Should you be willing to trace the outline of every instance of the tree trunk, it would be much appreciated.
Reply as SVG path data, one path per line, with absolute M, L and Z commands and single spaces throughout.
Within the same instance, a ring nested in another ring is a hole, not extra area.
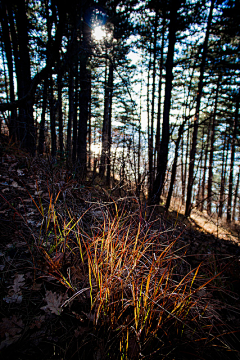
M 230 164 L 229 183 L 228 196 L 227 215 L 227 222 L 231 222 L 232 201 L 233 178 L 234 163 L 235 153 L 235 145 L 237 138 L 238 115 L 239 107 L 240 93 L 240 89 L 239 92 L 237 99 L 235 115 L 234 120 L 234 126 L 231 144 L 231 157 Z
M 174 162 L 173 162 L 171 178 L 170 185 L 168 193 L 168 195 L 165 207 L 167 211 L 168 211 L 170 204 L 173 190 L 176 174 L 177 165 L 178 157 L 178 150 L 181 139 L 183 132 L 184 127 L 184 123 L 182 123 L 179 128 L 178 132 L 178 136 L 175 147 L 175 151 Z
M 227 142 L 227 132 L 225 132 L 224 143 L 222 154 L 222 162 L 221 181 L 220 185 L 219 204 L 219 209 L 218 214 L 219 218 L 222 218 L 224 201 L 224 193 L 226 178 L 226 172 L 228 160 L 228 155 L 229 141 L 229 137 Z
M 149 160 L 151 155 L 150 154 L 150 141 L 151 143 L 150 136 L 151 136 L 150 133 L 150 99 L 149 95 L 150 83 L 150 75 L 152 63 L 152 45 L 151 40 L 153 39 L 150 39 L 150 43 L 149 52 L 150 54 L 148 68 L 147 87 L 147 130 L 148 148 L 148 188 L 150 188 L 150 171 Z
M 201 200 L 199 210 L 202 212 L 204 210 L 205 196 L 205 188 L 206 178 L 207 166 L 208 150 L 209 146 L 210 130 L 210 123 L 208 127 L 207 138 L 205 150 L 204 163 L 204 165 L 202 178 L 201 189 Z
M 54 95 L 53 84 L 53 79 L 51 74 L 50 81 L 50 119 L 51 137 L 51 155 L 53 159 L 53 161 L 56 157 L 56 112 Z
M 206 60 L 208 46 L 208 42 L 210 30 L 212 19 L 212 15 L 214 7 L 215 0 L 211 0 L 211 5 L 205 37 L 203 48 L 202 59 L 200 69 L 200 74 L 199 79 L 197 96 L 196 103 L 196 108 L 194 120 L 194 124 L 192 140 L 192 145 L 190 153 L 190 158 L 189 171 L 187 191 L 187 198 L 186 205 L 185 216 L 190 216 L 191 210 L 191 204 L 192 192 L 194 177 L 194 168 L 196 151 L 197 139 L 198 128 L 199 118 L 200 105 L 202 93 L 203 85 L 203 79 Z
M 74 95 L 74 86 L 73 71 L 72 66 L 70 66 L 69 71 L 69 114 L 68 119 L 67 138 L 67 158 L 68 164 L 70 160 L 71 162 L 72 146 L 72 129 L 74 110 L 74 99 L 73 101 Z
M 235 222 L 236 207 L 238 195 L 239 187 L 240 175 L 240 171 L 239 171 L 237 176 L 237 180 L 235 189 L 234 198 L 233 208 L 232 215 L 232 222 Z
M 215 131 L 216 116 L 217 110 L 218 96 L 220 84 L 220 80 L 221 76 L 220 74 L 218 77 L 216 93 L 215 101 L 214 110 L 212 118 L 212 122 L 211 137 L 210 146 L 209 165 L 208 184 L 208 192 L 207 211 L 208 215 L 211 215 L 212 211 L 212 190 L 213 170 L 213 165 L 214 151 Z
M 166 63 L 166 73 L 165 96 L 163 117 L 162 138 L 159 152 L 158 156 L 157 173 L 155 180 L 153 184 L 153 190 L 150 196 L 150 204 L 158 204 L 160 200 L 160 196 L 163 188 L 164 180 L 167 166 L 168 156 L 169 134 L 169 119 L 171 102 L 171 98 L 173 75 L 173 68 L 174 48 L 176 40 L 176 31 L 177 13 L 181 2 L 176 0 L 172 1 L 172 5 L 170 14 L 169 35 L 169 41 L 167 58 Z
M 5 51 L 7 60 L 8 72 L 9 76 L 10 96 L 10 102 L 14 102 L 15 98 L 14 83 L 14 73 L 12 57 L 12 53 L 10 37 L 10 30 L 8 25 L 7 10 L 7 5 L 2 2 L 1 8 L 0 6 L 2 17 L 1 15 L 2 33 L 2 39 L 4 43 Z M 12 109 L 11 112 L 10 120 L 9 125 L 9 135 L 15 142 L 17 139 L 17 122 L 16 124 L 17 116 L 16 109 Z
M 63 123 L 62 104 L 62 73 L 60 67 L 59 69 L 57 81 L 58 89 L 58 118 L 59 136 L 59 143 L 60 159 L 63 160 L 64 153 L 63 146 Z
M 113 80 L 113 66 L 112 62 L 108 67 L 106 61 L 105 82 L 105 88 L 104 109 L 104 114 L 102 132 L 102 148 L 100 166 L 100 176 L 103 177 L 106 172 L 106 168 L 108 160 L 110 153 L 108 153 L 109 147 L 109 139 L 111 138 L 111 134 L 109 134 L 111 127 L 110 121 L 111 117 L 111 104 Z
M 91 74 L 87 67 L 88 63 L 89 55 L 89 47 L 91 36 L 91 30 L 87 23 L 83 22 L 82 39 L 82 44 L 83 52 L 80 59 L 80 87 L 81 89 L 79 103 L 80 107 L 80 111 L 78 133 L 78 146 L 77 153 L 79 168 L 80 171 L 83 179 L 86 176 L 87 160 L 87 127 L 89 115 L 89 104 L 90 100 L 89 98 L 91 82 L 90 83 Z
M 205 138 L 204 140 L 205 134 L 205 125 L 203 128 L 202 140 L 202 144 L 200 157 L 199 164 L 200 170 L 199 179 L 197 195 L 196 200 L 196 205 L 198 209 L 201 202 L 201 180 L 203 176 L 203 164 L 204 152 L 204 148 Z
M 92 89 L 91 80 L 91 73 L 89 79 L 90 83 L 89 92 L 90 90 L 89 97 L 89 102 L 88 119 L 88 167 L 90 171 L 91 169 L 91 152 L 92 134 L 92 128 L 91 109 L 92 97 L 91 93 Z
M 30 88 L 31 81 L 30 64 L 30 59 L 28 46 L 29 42 L 28 33 L 28 22 L 25 4 L 25 0 L 18 0 L 17 6 L 15 14 L 18 42 L 18 55 L 19 67 L 16 67 L 17 73 L 18 99 L 23 98 L 28 92 Z M 28 100 L 25 104 L 19 107 L 19 139 L 22 147 L 26 149 L 33 154 L 35 153 L 36 142 L 36 138 L 34 122 L 33 115 L 33 100 Z
M 39 135 L 38 152 L 41 156 L 42 155 L 44 151 L 45 135 L 45 123 L 47 104 L 47 100 L 48 84 L 48 80 L 47 77 L 44 81 L 43 93 L 42 104 L 42 109 L 41 118 Z
M 156 70 L 156 66 L 157 46 L 157 39 L 158 31 L 157 33 L 158 25 L 158 11 L 156 10 L 155 18 L 154 31 L 153 53 L 153 63 L 152 84 L 152 98 L 151 119 L 150 133 L 149 142 L 149 189 L 148 193 L 151 194 L 152 190 L 154 173 L 153 162 L 153 136 L 154 120 L 155 92 L 155 88 Z
M 162 29 L 162 43 L 161 48 L 160 67 L 160 71 L 158 87 L 158 106 L 157 119 L 156 134 L 156 138 L 155 157 L 155 163 L 154 167 L 156 170 L 157 166 L 157 162 L 156 164 L 157 159 L 160 149 L 160 132 L 161 112 L 161 103 L 162 99 L 161 95 L 162 85 L 162 81 L 163 75 L 162 77 L 163 69 L 164 49 L 164 41 L 166 25 L 165 12 L 164 12 L 163 16 L 164 16 L 163 20 Z M 156 175 L 154 172 L 154 176 Z
M 113 65 L 111 62 L 109 69 L 109 80 L 108 84 L 109 90 L 109 115 L 108 134 L 108 138 L 107 157 L 107 185 L 110 186 L 111 164 L 111 145 L 112 141 L 111 134 L 112 113 L 112 106 L 113 88 Z
M 137 162 L 137 174 L 138 178 L 137 182 L 136 191 L 137 197 L 140 198 L 141 186 L 141 174 L 140 170 L 141 154 L 141 132 L 142 114 L 142 93 L 143 81 L 141 76 L 141 80 L 140 99 L 139 119 L 138 130 L 138 143 Z
M 78 115 L 78 102 L 79 98 L 78 79 L 78 61 L 76 62 L 75 77 L 75 86 L 74 84 L 75 89 L 74 94 L 75 94 L 74 101 L 74 108 L 73 123 L 73 127 L 72 146 L 72 162 L 75 163 L 77 158 L 77 133 Z

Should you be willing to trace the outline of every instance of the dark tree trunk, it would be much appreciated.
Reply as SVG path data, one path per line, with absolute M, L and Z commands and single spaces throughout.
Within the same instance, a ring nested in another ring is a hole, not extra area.
M 203 127 L 202 144 L 200 156 L 199 165 L 200 170 L 199 173 L 199 179 L 197 195 L 196 200 L 196 205 L 198 209 L 201 202 L 201 181 L 203 174 L 203 163 L 204 151 L 204 147 L 205 139 L 204 141 L 205 133 L 205 126 Z
M 178 155 L 178 150 L 181 139 L 183 132 L 184 127 L 184 123 L 182 123 L 179 128 L 177 142 L 176 140 L 175 151 L 174 162 L 173 162 L 171 178 L 170 185 L 169 189 L 166 203 L 165 207 L 168 212 L 168 210 L 170 205 L 172 194 L 173 191 L 176 174 L 177 165 Z
M 59 136 L 59 143 L 60 159 L 63 160 L 64 153 L 63 140 L 63 123 L 62 104 L 62 73 L 60 68 L 59 66 L 57 82 L 58 88 L 58 118 Z
M 229 137 L 227 142 L 227 133 L 225 132 L 224 140 L 224 144 L 222 154 L 222 162 L 221 181 L 220 186 L 219 203 L 219 207 L 218 214 L 219 218 L 222 218 L 224 201 L 224 193 L 226 178 L 226 172 L 228 160 L 228 153 L 229 141 Z
M 147 131 L 148 149 L 148 186 L 150 189 L 150 168 L 149 164 L 150 154 L 150 141 L 151 143 L 150 136 L 151 136 L 150 133 L 151 129 L 150 128 L 150 98 L 149 94 L 150 84 L 150 75 L 152 63 L 152 45 L 151 40 L 153 39 L 150 39 L 149 52 L 150 53 L 149 60 L 148 68 L 147 85 Z
M 55 15 L 56 31 L 55 40 L 48 39 L 47 50 L 48 55 L 47 58 L 46 66 L 31 79 L 30 78 L 30 64 L 28 48 L 28 20 L 26 15 L 24 6 L 26 2 L 21 0 L 14 7 L 14 2 L 7 3 L 8 15 L 11 33 L 12 46 L 15 62 L 15 67 L 17 80 L 18 94 L 18 99 L 13 102 L 8 103 L 0 103 L 0 111 L 19 109 L 18 124 L 18 137 L 21 141 L 21 136 L 25 135 L 21 145 L 28 144 L 27 148 L 30 148 L 32 141 L 35 148 L 35 126 L 32 131 L 27 131 L 32 125 L 30 120 L 34 121 L 31 115 L 32 105 L 34 101 L 34 97 L 38 84 L 51 73 L 51 68 L 54 66 L 55 60 L 59 58 L 59 50 L 61 43 L 66 14 L 64 7 L 64 3 L 60 2 L 52 7 L 52 13 L 57 5 L 59 22 L 57 23 L 56 16 Z M 25 114 L 27 119 L 28 123 L 24 122 Z M 26 112 L 25 110 L 30 108 L 30 112 Z M 29 136 L 31 142 L 27 142 Z M 18 26 L 22 30 L 18 31 Z M 20 128 L 21 122 L 23 126 Z M 21 118 L 21 112 L 23 115 Z
M 111 170 L 111 146 L 112 141 L 111 134 L 112 113 L 112 108 L 113 88 L 113 65 L 111 62 L 109 69 L 109 80 L 108 84 L 109 90 L 109 115 L 108 134 L 108 138 L 107 157 L 107 185 L 110 186 Z
M 201 199 L 200 206 L 199 208 L 201 212 L 204 210 L 205 198 L 205 190 L 206 178 L 207 166 L 208 150 L 209 146 L 210 130 L 210 123 L 208 127 L 207 138 L 205 150 L 204 163 L 204 165 L 202 178 L 201 189 Z
M 136 193 L 138 197 L 139 198 L 140 198 L 141 186 L 141 174 L 140 170 L 141 154 L 141 132 L 142 114 L 142 92 L 143 80 L 141 80 L 140 99 L 139 121 L 138 128 L 138 144 L 137 163 L 137 175 L 138 177 L 136 189 Z
M 13 11 L 11 4 L 7 3 L 6 7 L 7 9 L 11 35 L 12 42 L 12 46 L 14 58 L 15 66 L 16 78 L 20 77 L 21 72 L 19 54 L 18 42 L 17 38 L 16 29 L 14 22 Z M 18 140 L 20 140 L 19 127 L 19 117 L 16 109 L 15 107 L 16 115 L 16 120 L 15 124 L 16 128 L 16 135 Z M 17 86 L 17 94 L 19 100 L 20 96 L 18 89 L 18 83 Z
M 48 84 L 48 80 L 47 77 L 44 81 L 43 94 L 42 105 L 42 109 L 40 127 L 39 135 L 38 152 L 41 156 L 42 155 L 44 151 L 45 135 L 45 123 L 47 104 L 47 100 Z
M 28 33 L 28 27 L 29 27 L 25 5 L 25 0 L 19 0 L 17 4 L 16 12 L 15 13 L 17 33 L 18 47 L 18 55 L 19 67 L 16 67 L 17 73 L 18 99 L 23 98 L 28 92 L 30 88 L 31 82 L 30 63 L 30 59 L 28 46 L 29 42 Z M 27 149 L 30 153 L 34 154 L 36 145 L 36 138 L 34 122 L 33 115 L 33 100 L 27 100 L 25 104 L 19 107 L 19 139 L 21 144 L 23 148 Z
M 162 96 L 161 98 L 162 82 L 163 65 L 164 53 L 164 45 L 165 29 L 166 25 L 165 12 L 164 15 L 162 27 L 162 43 L 161 48 L 160 67 L 160 71 L 158 87 L 158 108 L 157 117 L 156 136 L 156 140 L 155 155 L 155 159 L 156 159 L 157 159 L 160 149 L 160 131 L 161 111 L 161 106 Z M 155 170 L 157 166 L 157 165 L 155 160 Z
M 10 96 L 10 102 L 14 102 L 15 98 L 14 85 L 14 71 L 13 66 L 12 53 L 10 37 L 10 30 L 8 25 L 7 8 L 6 4 L 4 4 L 4 0 L 0 6 L 0 13 L 2 14 L 1 18 L 2 30 L 2 39 L 4 43 L 5 51 L 7 60 L 8 72 L 9 76 Z M 10 120 L 9 125 L 9 134 L 11 138 L 15 141 L 17 140 L 17 116 L 16 109 L 12 109 L 11 112 Z
M 238 195 L 239 187 L 240 176 L 240 172 L 239 170 L 237 177 L 236 188 L 235 186 L 234 200 L 232 214 L 232 222 L 235 222 L 236 207 Z
M 70 65 L 69 72 L 69 97 L 69 114 L 68 119 L 67 138 L 67 158 L 68 164 L 71 160 L 72 148 L 72 128 L 74 112 L 74 87 L 73 70 L 71 66 Z
M 81 89 L 79 103 L 80 107 L 80 111 L 78 133 L 78 145 L 77 152 L 79 168 L 83 179 L 86 175 L 87 159 L 87 127 L 89 115 L 88 113 L 89 109 L 89 104 L 90 100 L 89 98 L 91 82 L 90 83 L 91 74 L 87 67 L 88 63 L 89 53 L 89 45 L 91 37 L 91 30 L 88 25 L 84 22 L 83 26 L 82 35 L 82 48 L 84 49 L 81 55 L 80 64 L 80 87 Z
M 213 115 L 212 120 L 211 132 L 210 143 L 209 164 L 208 171 L 208 178 L 207 197 L 207 212 L 210 217 L 212 210 L 212 189 L 213 171 L 213 156 L 214 150 L 213 145 L 214 147 L 215 128 L 215 119 Z
M 188 160 L 187 162 L 188 158 L 190 144 L 190 130 L 188 125 L 187 130 L 186 148 L 186 153 L 184 166 L 182 182 L 182 204 L 186 203 L 185 202 L 186 184 L 187 170 Z
M 202 59 L 200 69 L 200 73 L 198 87 L 196 103 L 196 108 L 194 120 L 194 124 L 192 140 L 192 145 L 190 153 L 190 158 L 189 171 L 187 191 L 187 198 L 186 205 L 185 216 L 190 216 L 191 210 L 191 204 L 192 192 L 194 177 L 194 170 L 196 150 L 198 129 L 199 117 L 200 106 L 202 94 L 203 84 L 203 79 L 206 60 L 207 55 L 208 43 L 209 36 L 212 19 L 212 15 L 214 7 L 215 0 L 211 0 L 211 5 L 205 37 L 203 48 Z
M 217 85 L 215 102 L 213 115 L 212 120 L 211 138 L 210 145 L 209 165 L 208 184 L 208 192 L 207 211 L 208 215 L 211 215 L 212 209 L 212 191 L 213 171 L 213 165 L 214 151 L 215 131 L 215 127 L 217 110 L 218 96 L 220 84 L 220 74 L 218 77 Z
M 186 100 L 184 110 L 184 121 L 185 121 L 188 126 L 187 127 L 187 133 L 186 146 L 185 163 L 184 160 L 184 156 L 182 152 L 182 162 L 184 162 L 184 169 L 182 166 L 182 204 L 185 204 L 186 183 L 187 174 L 188 162 L 189 155 L 190 141 L 190 129 L 188 124 L 187 124 L 188 120 L 187 115 L 187 109 L 189 109 L 189 115 L 191 111 L 191 108 L 189 102 L 190 95 L 191 93 L 192 85 L 194 78 L 194 73 L 196 66 L 197 61 L 197 57 L 195 57 L 189 84 L 187 97 Z M 192 50 L 192 51 L 191 58 L 192 56 L 194 50 Z
M 100 167 L 100 176 L 103 177 L 106 171 L 106 167 L 108 158 L 110 155 L 110 153 L 108 153 L 109 145 L 109 139 L 111 138 L 111 134 L 108 133 L 111 128 L 110 120 L 111 116 L 110 112 L 111 108 L 111 97 L 113 82 L 113 67 L 112 62 L 108 68 L 106 63 L 105 84 L 105 88 L 104 109 L 104 114 L 102 132 L 102 149 Z M 108 70 L 108 77 L 107 74 L 107 68 Z
M 74 107 L 73 126 L 72 148 L 72 162 L 75 163 L 77 158 L 77 132 L 78 114 L 78 103 L 79 97 L 78 82 L 78 60 L 76 63 L 76 67 L 75 86 L 75 92 Z
M 51 74 L 50 81 L 50 120 L 51 138 L 51 155 L 54 160 L 56 157 L 56 111 L 54 95 L 53 83 L 53 79 Z
M 149 142 L 149 189 L 148 193 L 151 194 L 152 192 L 153 181 L 154 177 L 153 156 L 153 136 L 154 120 L 154 116 L 155 96 L 155 87 L 156 71 L 156 67 L 157 47 L 157 39 L 158 31 L 157 33 L 158 25 L 158 11 L 156 10 L 155 18 L 154 31 L 153 52 L 153 63 L 152 84 L 152 98 L 151 119 L 150 133 Z
M 231 157 L 230 164 L 229 183 L 228 195 L 227 214 L 227 222 L 231 222 L 232 202 L 233 181 L 233 179 L 234 161 L 235 155 L 235 146 L 237 138 L 238 115 L 239 109 L 240 91 L 239 89 L 239 93 L 237 99 L 235 115 L 234 120 L 234 127 L 232 136 L 231 147 Z
M 92 135 L 92 121 L 91 117 L 92 117 L 91 111 L 92 101 L 92 94 L 91 96 L 92 88 L 92 83 L 91 74 L 88 75 L 90 75 L 89 78 L 90 83 L 89 90 L 89 102 L 88 119 L 88 167 L 90 171 L 91 169 L 91 153 Z
M 170 13 L 169 36 L 169 41 L 167 58 L 166 63 L 166 75 L 165 96 L 163 117 L 162 138 L 158 158 L 159 160 L 157 166 L 157 174 L 155 180 L 153 184 L 153 190 L 150 196 L 150 204 L 158 204 L 160 200 L 160 196 L 163 188 L 164 180 L 167 166 L 168 156 L 169 134 L 169 120 L 171 101 L 172 84 L 173 76 L 173 68 L 174 48 L 176 40 L 176 31 L 177 13 L 181 2 L 176 0 L 177 1 L 172 1 L 171 13 Z

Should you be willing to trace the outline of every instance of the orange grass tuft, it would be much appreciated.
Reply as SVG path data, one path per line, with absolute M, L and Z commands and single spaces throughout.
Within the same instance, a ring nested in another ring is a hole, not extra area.
M 200 343 L 207 347 L 213 344 L 217 346 L 220 335 L 216 329 L 213 319 L 217 317 L 213 304 L 209 305 L 212 301 L 207 289 L 216 275 L 209 279 L 201 275 L 201 265 L 194 269 L 190 269 L 186 274 L 180 275 L 185 261 L 179 254 L 179 249 L 176 245 L 180 238 L 170 238 L 167 233 L 153 226 L 141 217 L 141 210 L 128 215 L 115 204 L 114 216 L 107 207 L 101 206 L 102 224 L 88 232 L 82 229 L 80 218 L 76 220 L 71 219 L 64 222 L 65 226 L 59 233 L 60 240 L 55 241 L 54 250 L 58 251 L 70 251 L 70 244 L 63 243 L 66 236 L 77 245 L 71 251 L 81 264 L 81 269 L 85 269 L 85 285 L 83 289 L 79 289 L 77 284 L 63 276 L 61 282 L 76 292 L 62 306 L 66 306 L 77 300 L 82 293 L 88 290 L 91 307 L 90 313 L 94 328 L 103 341 L 107 339 L 104 349 L 106 358 L 114 358 L 128 359 L 149 357 L 151 353 L 155 356 L 175 351 L 173 345 L 178 342 L 180 349 L 187 344 L 192 350 L 196 347 L 196 343 Z M 88 209 L 89 213 L 99 213 L 96 206 Z M 53 252 L 51 246 L 49 252 Z

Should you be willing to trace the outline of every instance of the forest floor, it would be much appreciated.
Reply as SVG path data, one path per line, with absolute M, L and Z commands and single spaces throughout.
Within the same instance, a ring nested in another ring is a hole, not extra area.
M 117 188 L 113 192 L 102 184 L 100 180 L 79 182 L 69 170 L 47 159 L 39 158 L 31 159 L 3 137 L 0 144 L 0 294 L 0 358 L 5 359 L 45 359 L 182 359 L 240 359 L 240 249 L 237 234 L 208 222 L 206 216 L 194 211 L 190 219 L 186 219 L 179 211 L 173 210 L 166 216 L 161 207 L 150 208 L 140 204 L 134 194 Z
M 217 238 L 229 241 L 234 242 L 240 246 L 240 226 L 238 222 L 231 224 L 227 223 L 226 219 L 219 219 L 214 212 L 211 216 L 207 214 L 206 209 L 202 212 L 195 208 L 193 208 L 191 212 L 190 218 L 188 218 L 186 224 L 190 225 L 190 223 L 194 227 L 203 232 L 214 235 Z M 169 212 L 173 212 L 173 217 L 178 218 L 180 213 L 181 222 L 185 222 L 184 214 L 185 208 L 181 203 L 178 198 L 172 198 L 171 204 Z

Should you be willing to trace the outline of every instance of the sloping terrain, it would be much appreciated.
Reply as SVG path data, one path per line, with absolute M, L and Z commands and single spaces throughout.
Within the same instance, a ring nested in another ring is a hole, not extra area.
M 17 148 L 6 141 L 2 141 L 0 165 L 0 267 L 1 273 L 0 357 L 7 359 L 126 359 L 240 359 L 239 346 L 240 314 L 239 298 L 240 294 L 240 268 L 239 245 L 201 231 L 190 221 L 181 222 L 181 218 L 172 212 L 170 216 L 161 215 L 161 208 L 146 208 L 131 192 L 127 197 L 119 199 L 99 183 L 93 186 L 90 182 L 79 182 L 68 169 L 43 158 L 31 159 Z

